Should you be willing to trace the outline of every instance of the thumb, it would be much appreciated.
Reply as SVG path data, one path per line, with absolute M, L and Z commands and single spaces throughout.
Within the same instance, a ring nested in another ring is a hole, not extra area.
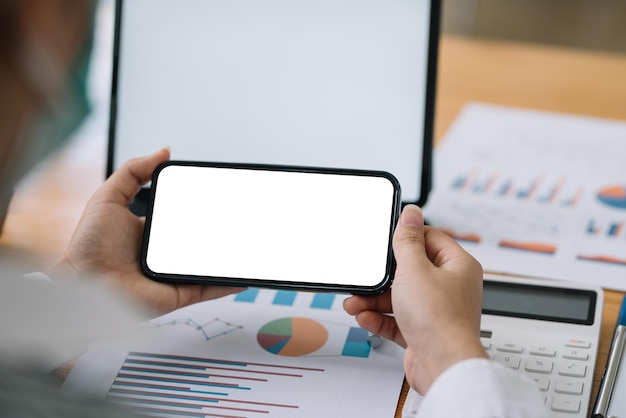
M 119 169 L 112 174 L 94 196 L 98 200 L 117 203 L 124 206 L 128 204 L 143 185 L 147 183 L 151 178 L 154 171 L 159 164 L 169 160 L 170 156 L 169 148 L 164 148 L 146 157 L 132 159 L 123 164 Z
M 399 271 L 416 270 L 422 268 L 427 264 L 432 265 L 426 253 L 426 247 L 423 216 L 420 207 L 413 205 L 408 205 L 404 208 L 394 234 L 393 243 L 393 249 Z

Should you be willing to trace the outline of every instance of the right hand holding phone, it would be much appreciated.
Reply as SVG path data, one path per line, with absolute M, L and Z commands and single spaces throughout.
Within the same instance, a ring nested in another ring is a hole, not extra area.
M 480 343 L 479 337 L 482 302 L 482 266 L 452 239 L 439 230 L 424 225 L 421 210 L 415 205 L 406 205 L 394 234 L 393 247 L 397 264 L 395 279 L 390 290 L 377 297 L 352 296 L 344 302 L 344 309 L 355 317 L 360 326 L 369 331 L 393 341 L 406 348 L 404 363 L 407 379 L 411 387 L 424 394 L 441 373 L 453 365 L 468 358 L 487 357 Z

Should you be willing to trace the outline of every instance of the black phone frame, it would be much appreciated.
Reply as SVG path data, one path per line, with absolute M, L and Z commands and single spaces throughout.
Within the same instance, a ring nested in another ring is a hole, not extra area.
M 182 284 L 196 284 L 235 287 L 257 287 L 278 289 L 373 295 L 380 294 L 389 288 L 394 278 L 396 264 L 392 246 L 393 234 L 399 218 L 402 205 L 400 184 L 393 174 L 382 171 L 346 169 L 331 169 L 327 168 L 239 163 L 176 161 L 174 160 L 159 164 L 152 177 L 152 187 L 150 188 L 140 260 L 141 267 L 144 274 L 155 281 Z M 168 166 L 184 166 L 255 170 L 358 176 L 381 177 L 389 180 L 393 186 L 394 190 L 389 228 L 385 275 L 377 285 L 371 286 L 357 286 L 341 284 L 313 283 L 251 279 L 234 277 L 201 276 L 159 273 L 152 271 L 147 264 L 147 255 L 153 218 L 154 201 L 158 190 L 158 178 L 161 171 Z

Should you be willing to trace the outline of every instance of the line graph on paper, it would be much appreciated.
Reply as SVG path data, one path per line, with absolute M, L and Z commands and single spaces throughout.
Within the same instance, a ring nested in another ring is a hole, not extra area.
M 204 339 L 208 341 L 234 332 L 243 329 L 243 326 L 231 323 L 223 320 L 219 318 L 215 318 L 206 322 L 201 323 L 191 318 L 181 318 L 179 319 L 174 319 L 163 323 L 153 322 L 157 327 L 176 326 L 188 327 L 197 331 L 202 335 Z

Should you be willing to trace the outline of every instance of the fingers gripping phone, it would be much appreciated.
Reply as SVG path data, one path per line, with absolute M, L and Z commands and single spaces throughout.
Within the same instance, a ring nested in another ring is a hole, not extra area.
M 142 249 L 141 263 L 145 274 L 158 281 L 235 286 L 266 287 L 368 294 L 382 292 L 391 284 L 395 268 L 391 242 L 401 205 L 399 182 L 387 172 L 241 164 L 170 161 L 159 166 L 153 176 Z

